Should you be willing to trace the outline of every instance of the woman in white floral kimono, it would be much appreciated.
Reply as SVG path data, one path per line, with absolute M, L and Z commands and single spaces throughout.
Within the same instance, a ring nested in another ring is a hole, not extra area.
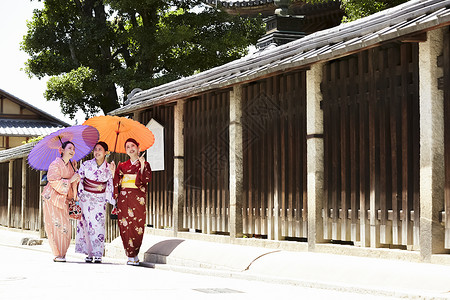
M 82 163 L 78 172 L 81 178 L 78 190 L 79 201 L 82 211 L 82 219 L 77 222 L 76 244 L 75 251 L 78 253 L 83 253 L 87 255 L 85 261 L 90 262 L 101 263 L 104 251 L 106 203 L 110 203 L 111 205 L 115 205 L 115 201 L 113 197 L 113 175 L 115 171 L 115 162 L 108 164 L 105 159 L 108 148 L 107 144 L 103 142 L 98 142 L 94 148 L 94 159 L 86 161 Z

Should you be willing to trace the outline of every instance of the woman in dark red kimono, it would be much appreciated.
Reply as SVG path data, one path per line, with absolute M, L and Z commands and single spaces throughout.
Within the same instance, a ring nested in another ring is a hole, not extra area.
M 118 222 L 120 233 L 125 251 L 128 258 L 127 264 L 132 265 L 139 265 L 139 261 L 138 256 L 143 237 L 146 218 L 146 206 L 147 184 L 151 179 L 152 173 L 149 163 L 145 161 L 144 155 L 139 156 L 139 143 L 135 140 L 130 138 L 125 143 L 126 154 L 131 158 L 124 163 L 119 163 L 116 169 L 114 179 L 114 198 L 117 199 L 118 218 Z

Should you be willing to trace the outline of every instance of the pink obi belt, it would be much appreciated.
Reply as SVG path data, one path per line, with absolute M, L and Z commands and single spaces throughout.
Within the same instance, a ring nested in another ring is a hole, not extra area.
M 87 179 L 89 178 L 84 178 L 83 181 L 84 190 L 88 192 L 100 194 L 98 193 L 104 193 L 106 190 L 107 182 L 100 182 L 93 180 Z

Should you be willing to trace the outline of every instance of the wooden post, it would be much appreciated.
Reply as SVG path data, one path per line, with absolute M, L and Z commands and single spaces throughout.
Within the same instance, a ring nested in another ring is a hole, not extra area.
M 439 218 L 440 213 L 444 208 L 445 167 L 443 163 L 444 151 L 444 100 L 443 91 L 438 90 L 438 78 L 442 76 L 443 69 L 437 67 L 437 57 L 442 54 L 443 48 L 443 29 L 437 29 L 427 33 L 427 41 L 419 44 L 419 84 L 420 96 L 419 100 L 420 118 L 420 233 L 419 237 L 420 251 L 423 260 L 430 261 L 432 254 L 445 252 L 444 245 L 444 226 L 441 225 Z
M 137 111 L 133 112 L 133 120 L 138 121 L 136 122 L 141 122 L 140 118 L 141 114 L 141 113 L 140 111 Z
M 307 96 L 306 94 L 307 108 L 306 114 L 307 116 L 307 184 L 308 235 L 307 237 L 309 250 L 313 251 L 316 244 L 323 241 L 323 228 L 322 213 L 324 197 L 324 156 L 323 133 L 323 112 L 320 107 L 320 103 L 322 100 L 322 94 L 320 89 L 320 85 L 322 81 L 322 76 L 323 64 L 319 63 L 314 65 L 306 73 Z
M 443 221 L 445 225 L 445 248 L 450 250 L 450 179 L 450 168 L 448 167 L 450 164 L 450 149 L 444 146 L 444 163 L 446 167 L 445 172 L 444 201 L 445 200 Z M 449 101 L 445 101 L 445 99 L 450 99 L 450 68 L 444 68 L 444 136 L 444 145 L 450 145 L 450 105 Z M 450 53 L 450 30 L 444 32 L 444 40 L 443 53 Z M 444 67 L 450 65 L 450 55 L 444 55 L 443 63 Z
M 27 173 L 26 158 L 22 158 L 22 187 L 21 192 L 22 190 L 21 205 L 21 229 L 25 231 L 26 227 L 25 223 L 27 214 L 26 215 L 27 207 L 27 200 L 26 196 L 27 186 Z
M 243 148 L 242 125 L 242 85 L 236 85 L 230 93 L 230 115 L 229 138 L 230 143 L 229 156 L 229 162 L 230 166 L 229 171 L 230 208 L 230 235 L 231 239 L 243 237 L 243 216 L 242 212 L 243 206 Z
M 369 135 L 368 139 L 369 145 L 369 153 L 368 170 L 370 191 L 369 192 L 369 205 L 370 209 L 369 214 L 369 225 L 370 247 L 375 248 L 380 247 L 380 223 L 377 217 L 380 198 L 380 192 L 378 186 L 379 184 L 376 179 L 376 168 L 377 162 L 376 153 L 377 137 L 376 133 L 377 115 L 376 116 L 377 108 L 376 96 L 375 65 L 375 59 L 376 55 L 372 48 L 369 52 L 370 57 L 368 61 L 369 73 L 373 80 L 369 81 L 370 88 L 368 107 L 368 115 Z
M 281 185 L 280 166 L 279 161 L 280 157 L 279 144 L 279 137 L 274 136 L 275 141 L 273 147 L 274 163 L 272 173 L 273 171 L 273 180 L 274 178 L 273 187 L 274 188 L 273 195 L 273 222 L 271 228 L 269 229 L 271 233 L 273 232 L 272 238 L 269 235 L 269 239 L 278 240 L 282 240 L 281 215 L 281 204 L 280 206 L 281 198 Z M 275 123 L 274 129 L 275 128 L 274 132 L 279 132 L 279 125 Z
M 9 166 L 8 185 L 8 197 L 7 216 L 7 225 L 8 227 L 12 227 L 11 217 L 12 213 L 12 207 L 13 187 L 13 166 L 14 160 L 10 160 L 12 161 L 9 161 Z
M 176 236 L 179 231 L 183 230 L 183 217 L 185 197 L 184 172 L 184 133 L 183 135 L 184 127 L 184 101 L 179 100 L 174 109 L 174 182 L 173 213 L 173 226 L 174 236 Z

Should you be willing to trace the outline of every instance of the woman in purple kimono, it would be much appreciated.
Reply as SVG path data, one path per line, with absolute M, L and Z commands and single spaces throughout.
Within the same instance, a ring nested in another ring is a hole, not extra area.
M 107 144 L 103 142 L 98 142 L 94 148 L 94 159 L 83 162 L 80 167 L 79 172 L 81 179 L 78 189 L 79 202 L 82 210 L 82 218 L 77 224 L 76 243 L 75 252 L 87 254 L 85 262 L 90 262 L 101 263 L 104 252 L 105 232 L 105 220 L 106 202 L 115 205 L 115 201 L 113 197 L 113 175 L 115 171 L 115 162 L 108 164 L 105 159 L 108 148 Z

